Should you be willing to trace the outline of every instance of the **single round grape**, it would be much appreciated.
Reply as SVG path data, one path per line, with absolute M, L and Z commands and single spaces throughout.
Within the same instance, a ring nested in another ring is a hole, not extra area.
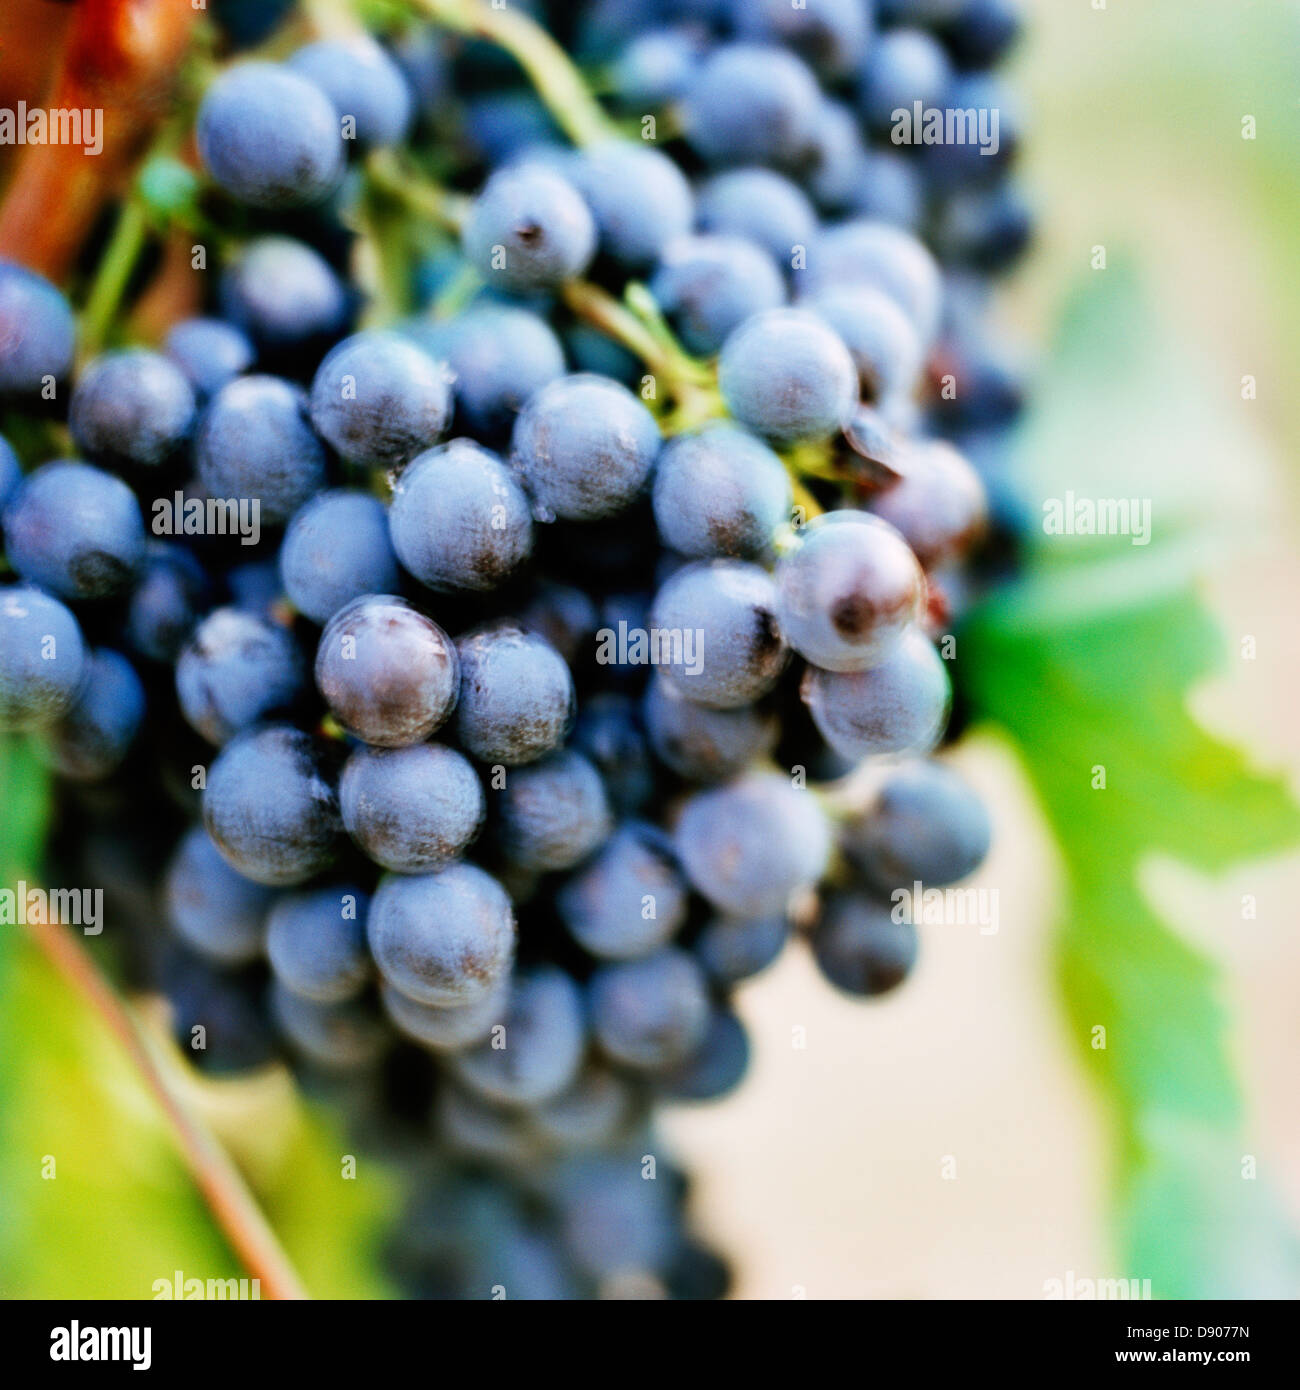
M 383 747 L 401 747 L 422 742 L 446 721 L 456 705 L 459 682 L 459 665 L 454 646 L 440 627 L 401 599 L 390 595 L 367 595 L 347 605 L 333 616 L 323 631 L 315 662 L 316 683 L 335 717 L 347 729 L 368 744 Z
M 984 486 L 977 472 L 962 454 L 942 440 L 918 442 L 903 452 L 899 465 L 901 478 L 872 499 L 872 511 L 898 529 L 927 570 L 964 556 L 985 534 L 988 521 L 988 505 Z
M 559 1095 L 576 1080 L 586 1048 L 587 1034 L 583 993 L 570 976 L 554 966 L 541 966 L 517 977 L 510 991 L 507 1010 L 490 1038 L 450 1060 L 450 1069 L 463 1086 L 493 1104 L 535 1106 Z
M 755 315 L 739 326 L 724 343 L 719 362 L 719 385 L 728 409 L 739 422 L 768 439 L 783 445 L 818 439 L 835 433 L 847 423 L 857 399 L 857 371 L 849 351 L 837 334 L 819 317 L 804 309 L 776 308 Z
M 114 650 L 99 649 L 91 653 L 84 682 L 70 709 L 47 730 L 41 756 L 61 775 L 74 781 L 93 781 L 106 777 L 123 762 L 139 731 L 146 709 L 144 689 L 130 662 Z
M 274 714 L 288 711 L 303 691 L 304 671 L 301 654 L 290 632 L 258 616 L 229 607 L 216 610 L 201 621 L 176 662 L 176 690 L 181 711 L 188 723 L 213 744 L 222 745 L 238 732 Z
M 336 849 L 340 826 L 336 797 L 309 734 L 286 726 L 273 725 L 243 733 L 228 743 L 210 767 L 202 802 L 204 824 L 223 857 L 244 877 L 268 886 L 295 886 L 329 866 Z
M 198 404 L 204 403 L 223 386 L 252 367 L 256 358 L 254 346 L 247 335 L 233 324 L 217 318 L 194 317 L 177 322 L 169 331 L 164 343 L 165 356 L 179 369 L 188 382 Z
M 551 1147 L 569 1153 L 598 1148 L 609 1144 L 627 1124 L 636 1103 L 628 1083 L 606 1066 L 596 1061 L 588 1061 L 575 1080 L 565 1091 L 529 1111 L 532 1126 L 541 1139 Z
M 751 315 L 786 303 L 785 279 L 768 254 L 759 245 L 737 236 L 680 236 L 666 245 L 649 288 L 687 350 L 703 357 L 718 353 L 729 334 Z
M 272 986 L 270 1000 L 272 1016 L 279 1030 L 293 1049 L 312 1065 L 328 1073 L 354 1073 L 367 1070 L 379 1062 L 391 1040 L 391 1035 L 382 1018 L 366 998 L 354 999 L 335 1004 L 319 1003 L 292 992 L 277 980 Z
M 612 70 L 611 79 L 615 97 L 621 107 L 630 113 L 639 113 L 658 109 L 682 96 L 704 52 L 701 35 L 687 26 L 665 27 L 648 30 L 633 37 L 623 49 Z
M 824 210 L 838 212 L 852 206 L 868 157 L 858 119 L 851 109 L 837 100 L 823 100 L 811 141 L 801 162 L 802 177 L 818 206 Z
M 848 210 L 860 218 L 891 224 L 914 234 L 924 218 L 926 192 L 925 183 L 914 162 L 893 151 L 873 150 L 866 155 L 859 171 Z
M 512 441 L 512 459 L 528 491 L 545 514 L 569 520 L 590 521 L 612 516 L 628 507 L 644 490 L 662 443 L 658 425 L 644 404 L 622 385 L 601 377 L 584 373 L 558 378 L 534 395 L 517 420 Z
M 416 1002 L 439 1007 L 459 1007 L 475 1003 L 497 987 L 510 968 L 515 944 L 515 922 L 509 898 L 497 880 L 476 865 L 460 862 L 430 875 L 385 877 L 372 899 L 367 929 L 370 948 L 381 974 L 390 985 Z
M 687 140 L 701 157 L 711 164 L 787 164 L 797 159 L 812 135 L 822 96 L 814 76 L 799 58 L 779 47 L 762 44 L 736 43 L 717 46 L 694 76 L 683 99 Z
M 345 830 L 372 861 L 398 873 L 425 873 L 444 867 L 462 854 L 479 833 L 487 806 L 477 774 L 466 759 L 450 748 L 424 743 L 397 749 L 358 748 L 349 756 L 340 778 L 340 806 Z
M 48 384 L 64 381 L 72 372 L 76 335 L 75 321 L 67 300 L 49 281 L 13 261 L 0 259 L 0 396 L 37 397 Z
M 729 0 L 727 8 L 739 37 L 779 44 L 798 54 L 826 79 L 834 81 L 855 73 L 871 41 L 873 8 L 859 0 L 814 0 L 813 4 L 792 5 L 789 0 Z
M 201 417 L 194 450 L 198 474 L 210 497 L 251 501 L 258 503 L 262 525 L 282 524 L 325 485 L 326 453 L 309 422 L 306 395 L 299 386 L 273 376 L 255 375 L 235 379 L 219 390 Z
M 440 438 L 450 421 L 452 407 L 451 388 L 444 369 L 423 350 L 395 332 L 369 330 L 351 336 L 335 347 L 322 361 L 312 382 L 310 401 L 311 420 L 317 432 L 345 458 L 354 463 L 385 468 L 399 468 Z
M 801 695 L 823 737 L 838 753 L 853 759 L 890 753 L 926 752 L 936 744 L 946 723 L 950 702 L 950 684 L 944 662 L 924 633 L 914 627 L 903 633 L 878 665 L 862 672 L 832 672 L 809 666 L 803 680 Z
M 461 238 L 465 254 L 490 284 L 512 292 L 551 288 L 583 273 L 595 253 L 597 233 L 592 213 L 574 186 L 554 170 L 534 163 L 501 169 L 490 178 L 473 203 Z
M 181 370 L 163 355 L 142 349 L 124 349 L 102 354 L 85 366 L 73 391 L 69 407 L 69 426 L 75 442 L 85 454 L 111 469 L 156 468 L 173 460 L 188 442 L 196 420 L 195 394 Z
M 559 339 L 543 317 L 528 310 L 505 304 L 476 305 L 449 322 L 445 353 L 453 375 L 457 417 L 463 428 L 494 441 L 507 438 L 517 416 L 533 393 L 565 373 L 565 358 Z
M 307 350 L 336 338 L 347 326 L 351 308 L 348 290 L 336 272 L 315 249 L 291 237 L 274 235 L 249 240 L 222 274 L 219 286 L 219 299 L 224 318 L 231 321 L 265 352 L 278 356 Z
M 729 989 L 764 970 L 778 958 L 790 937 L 791 929 L 789 919 L 781 913 L 756 917 L 717 916 L 706 925 L 694 944 L 694 952 L 715 985 L 723 989 Z
M 767 445 L 738 427 L 718 421 L 693 434 L 679 435 L 667 443 L 659 457 L 652 486 L 655 521 L 664 544 L 683 554 L 694 558 L 728 557 L 759 560 L 770 554 L 778 528 L 790 519 L 792 503 L 791 481 L 782 460 Z
M 530 555 L 533 543 L 533 524 L 528 500 L 514 476 L 497 455 L 467 439 L 456 439 L 416 456 L 395 483 L 388 521 L 392 544 L 402 565 L 426 586 L 439 590 L 488 591 L 501 585 Z
M 841 845 L 850 861 L 878 889 L 887 892 L 919 882 L 941 887 L 964 878 L 980 866 L 988 851 L 992 832 L 988 812 L 979 797 L 953 769 L 940 762 L 920 761 L 893 770 L 865 814 L 843 827 Z
M 923 365 L 923 352 L 913 321 L 890 295 L 869 285 L 849 285 L 833 290 L 821 289 L 801 303 L 818 314 L 840 335 L 856 364 L 862 398 L 873 402 L 914 393 Z
M 698 220 L 701 231 L 744 237 L 765 249 L 778 267 L 788 274 L 798 252 L 811 246 L 818 229 L 818 215 L 804 192 L 786 176 L 763 167 L 731 169 L 715 175 L 702 185 L 697 197 Z
M 71 611 L 57 599 L 32 587 L 11 585 L 0 587 L 0 732 L 20 732 L 49 726 L 72 707 L 90 662 L 79 625 Z
M 455 735 L 463 748 L 480 761 L 491 764 L 516 765 L 533 762 L 560 745 L 572 726 L 576 706 L 572 675 L 562 657 L 541 637 L 504 622 L 483 627 L 461 638 L 457 644 L 461 673 Z
M 438 1007 L 417 1002 L 386 983 L 381 984 L 381 999 L 386 1013 L 398 1031 L 423 1047 L 436 1053 L 457 1051 L 480 1043 L 506 1015 L 510 989 L 510 978 L 504 975 L 498 985 L 470 1004 L 451 1007 Z
M 690 564 L 673 574 L 656 595 L 650 620 L 651 631 L 658 636 L 659 673 L 686 697 L 711 708 L 731 709 L 752 703 L 775 687 L 788 662 L 789 652 L 780 636 L 775 617 L 776 589 L 769 575 L 759 567 L 742 561 L 720 560 Z
M 592 977 L 589 985 L 592 1027 L 599 1045 L 613 1062 L 639 1071 L 663 1070 L 685 1059 L 703 1042 L 709 1019 L 709 1002 L 704 974 L 692 956 L 676 947 L 666 946 L 643 958 L 603 965 Z
M 643 705 L 644 719 L 651 747 L 661 762 L 689 781 L 710 783 L 728 780 L 771 752 L 780 731 L 775 716 L 752 705 L 723 710 L 707 708 L 682 694 L 657 672 L 647 688 Z
M 618 816 L 636 816 L 647 806 L 655 792 L 655 775 L 648 741 L 640 716 L 636 699 L 626 692 L 601 691 L 583 700 L 572 736 L 572 746 L 592 762 L 602 776 L 612 808 Z
M 730 1009 L 717 1005 L 711 1010 L 706 1032 L 698 1048 L 656 1080 L 660 1093 L 672 1101 L 713 1101 L 728 1095 L 739 1086 L 748 1069 L 750 1052 L 748 1036 L 744 1026 Z
M 297 996 L 323 1004 L 336 1004 L 358 996 L 370 977 L 370 960 L 366 947 L 365 922 L 370 899 L 353 885 L 335 885 L 305 893 L 280 896 L 267 917 L 266 952 L 278 982 Z
M 898 532 L 861 512 L 833 512 L 816 519 L 801 531 L 798 547 L 783 555 L 777 567 L 777 619 L 784 639 L 808 661 L 830 671 L 864 670 L 881 661 L 920 612 L 925 583 L 918 562 Z
M 323 625 L 341 608 L 366 594 L 387 593 L 399 586 L 398 564 L 390 541 L 388 513 L 379 499 L 358 490 L 338 489 L 319 494 L 295 513 L 289 524 L 278 557 L 285 592 L 298 610 L 311 621 Z
M 322 201 L 341 182 L 345 158 L 338 114 L 318 86 L 286 68 L 266 62 L 244 62 L 219 74 L 205 93 L 196 118 L 195 137 L 200 159 L 217 184 L 235 199 L 257 208 L 284 209 Z
M 287 67 L 316 86 L 327 96 L 341 120 L 352 123 L 351 136 L 361 148 L 398 144 L 404 139 L 413 118 L 412 92 L 400 68 L 379 43 L 363 33 L 346 37 L 321 39 L 297 49 L 288 60 Z
M 164 908 L 168 922 L 180 938 L 206 958 L 226 966 L 242 964 L 260 957 L 263 948 L 266 916 L 273 901 L 273 893 L 232 869 L 201 825 L 189 830 L 175 851 L 164 880 Z
M 912 114 L 914 103 L 919 102 L 923 108 L 943 107 L 952 77 L 951 67 L 940 41 L 917 28 L 895 28 L 881 36 L 874 44 L 861 71 L 860 107 L 871 128 L 884 132 L 890 129 L 900 108 Z
M 601 251 L 628 270 L 645 269 L 655 262 L 671 242 L 689 232 L 694 218 L 693 196 L 686 176 L 669 156 L 640 141 L 613 139 L 590 144 L 575 155 L 566 167 L 595 218 Z
M 654 826 L 631 821 L 615 832 L 590 863 L 569 879 L 557 895 L 556 907 L 573 937 L 590 954 L 605 960 L 633 959 L 647 955 L 674 937 L 686 919 L 688 889 L 676 865 L 670 839 Z
M 940 272 L 934 258 L 918 238 L 901 228 L 884 221 L 858 219 L 831 225 L 820 234 L 810 249 L 803 287 L 808 294 L 824 290 L 832 294 L 854 284 L 872 285 L 892 297 L 911 318 L 923 348 L 928 350 L 937 335 L 941 319 L 943 288 Z
M 728 785 L 696 793 L 685 804 L 673 834 L 678 857 L 693 887 L 722 912 L 742 917 L 783 913 L 793 895 L 812 886 L 824 872 L 832 842 L 826 818 L 815 796 L 778 773 L 750 772 Z
M 811 939 L 814 957 L 823 976 L 839 989 L 854 996 L 869 997 L 883 994 L 897 987 L 911 971 L 919 951 L 916 928 L 909 920 L 896 920 L 896 910 L 860 893 L 832 893 L 827 897 Z
M 509 771 L 498 801 L 502 847 L 509 858 L 521 868 L 546 871 L 568 869 L 581 862 L 606 839 L 612 827 L 608 799 L 598 772 L 585 757 L 571 750 L 562 750 L 532 764 Z
M 572 665 L 586 642 L 593 639 L 601 618 L 591 597 L 577 587 L 549 582 L 542 582 L 534 586 L 532 597 L 520 616 L 521 626 L 542 636 Z
M 639 1153 L 592 1154 L 569 1160 L 556 1182 L 561 1234 L 568 1255 L 588 1277 L 596 1280 L 633 1275 L 651 1275 L 667 1268 L 680 1244 L 679 1222 L 666 1181 L 643 1179 Z

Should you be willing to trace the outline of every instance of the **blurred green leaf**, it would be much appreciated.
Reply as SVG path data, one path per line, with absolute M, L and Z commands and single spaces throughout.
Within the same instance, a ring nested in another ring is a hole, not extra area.
M 1219 638 L 1195 591 L 1194 565 L 1205 558 L 1196 526 L 1216 498 L 1195 492 L 1179 451 L 1194 447 L 1200 458 L 1228 457 L 1247 446 L 1230 414 L 1215 415 L 1178 349 L 1151 328 L 1130 270 L 1093 277 L 1069 305 L 1042 412 L 1028 425 L 1020 450 L 1033 521 L 1042 499 L 1073 487 L 1080 496 L 1151 498 L 1154 542 L 1138 548 L 1126 537 L 1036 537 L 1025 581 L 974 616 L 962 643 L 964 684 L 979 711 L 1012 733 L 1061 845 L 1070 894 L 1059 943 L 1059 962 L 1074 1034 L 1115 1103 L 1121 1143 L 1120 1227 L 1128 1277 L 1149 1278 L 1157 1297 L 1283 1295 L 1295 1252 L 1261 1182 L 1242 1180 L 1238 1134 L 1241 1109 L 1212 965 L 1164 924 L 1138 888 L 1138 873 L 1146 857 L 1159 851 L 1210 872 L 1300 841 L 1300 815 L 1281 781 L 1254 774 L 1242 754 L 1208 734 L 1187 712 L 1188 689 L 1216 665 Z M 1092 786 L 1097 766 L 1105 768 L 1105 789 Z M 1097 1027 L 1105 1028 L 1105 1049 L 1093 1045 Z

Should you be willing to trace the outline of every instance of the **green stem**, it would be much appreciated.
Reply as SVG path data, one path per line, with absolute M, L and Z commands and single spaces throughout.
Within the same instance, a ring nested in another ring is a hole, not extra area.
M 442 188 L 402 161 L 390 150 L 380 150 L 371 155 L 365 168 L 373 188 L 403 204 L 407 209 L 442 229 L 459 234 L 467 215 L 470 199 Z
M 539 95 L 566 134 L 577 145 L 588 145 L 616 134 L 615 128 L 587 87 L 582 76 L 550 34 L 518 9 L 495 9 L 479 0 L 410 0 L 416 9 L 427 17 L 459 33 L 489 40 L 511 54 L 527 75 Z
M 132 274 L 146 245 L 148 220 L 143 202 L 133 194 L 123 205 L 108 244 L 99 263 L 82 318 L 81 341 L 83 352 L 90 357 L 103 347 Z

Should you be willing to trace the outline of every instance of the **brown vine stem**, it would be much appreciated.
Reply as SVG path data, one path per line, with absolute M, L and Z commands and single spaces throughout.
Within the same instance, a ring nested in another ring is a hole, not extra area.
M 164 1073 L 164 1064 L 153 1044 L 87 953 L 64 926 L 56 924 L 29 924 L 26 929 L 44 956 L 112 1032 L 161 1109 L 195 1181 L 222 1232 L 251 1275 L 259 1279 L 266 1297 L 281 1300 L 303 1300 L 309 1297 L 282 1246 L 228 1154 L 203 1123 L 180 1098 Z

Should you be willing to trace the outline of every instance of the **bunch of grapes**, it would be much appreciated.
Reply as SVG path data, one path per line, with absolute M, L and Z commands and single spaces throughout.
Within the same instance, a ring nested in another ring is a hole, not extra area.
M 952 696 L 942 645 L 963 605 L 1004 563 L 1014 521 L 998 468 L 998 441 L 1021 407 L 1021 377 L 986 316 L 992 284 L 1025 250 L 1031 222 L 1009 174 L 1018 138 L 1013 102 L 992 72 L 1019 29 L 1013 0 L 508 0 L 416 0 L 384 7 L 382 24 L 314 37 L 288 6 L 226 2 L 187 147 L 218 263 L 162 342 L 81 353 L 71 306 L 59 289 L 13 262 L 0 263 L 0 387 L 8 445 L 0 438 L 2 547 L 13 576 L 0 587 L 0 730 L 32 733 L 58 780 L 52 875 L 104 887 L 119 970 L 169 1000 L 177 1039 L 203 1070 L 239 1074 L 285 1054 L 306 1082 L 345 1105 L 363 1140 L 407 1165 L 412 1196 L 391 1259 L 411 1292 L 446 1297 L 720 1296 L 729 1274 L 686 1224 L 687 1183 L 653 1134 L 656 1105 L 725 1096 L 745 1075 L 749 1046 L 731 994 L 801 936 L 835 989 L 868 999 L 897 988 L 917 959 L 917 933 L 895 890 L 957 882 L 984 858 L 990 829 L 980 801 L 933 751 L 945 736 Z M 919 103 L 1000 113 L 998 150 L 891 141 L 895 113 Z

